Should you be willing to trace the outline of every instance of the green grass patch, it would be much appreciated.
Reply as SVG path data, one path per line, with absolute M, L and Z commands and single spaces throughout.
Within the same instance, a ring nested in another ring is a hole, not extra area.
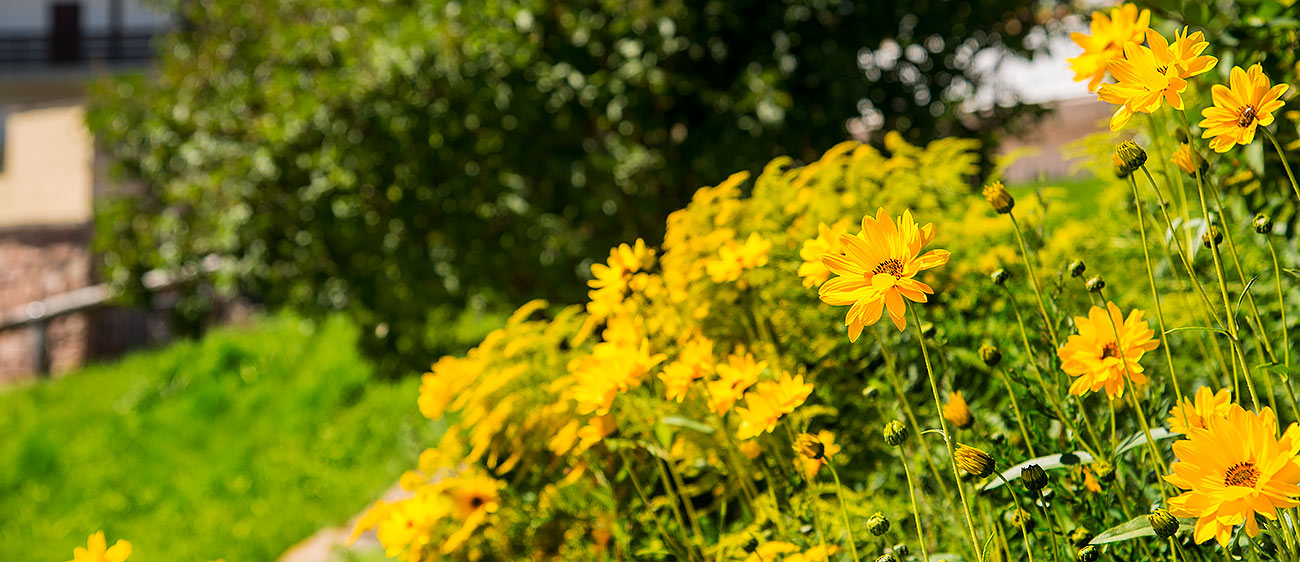
M 205 561 L 221 557 L 231 561 L 274 560 L 287 548 L 322 527 L 342 523 L 391 485 L 403 470 L 413 465 L 421 447 L 435 441 L 438 429 L 419 416 L 416 404 L 418 376 L 390 382 L 376 379 L 356 348 L 356 329 L 340 318 L 317 324 L 278 315 L 245 327 L 218 329 L 197 342 L 179 342 L 164 349 L 133 355 L 115 364 L 91 367 L 54 381 L 0 389 L 0 560 L 67 560 L 90 533 L 103 528 L 111 541 L 125 537 L 135 546 L 131 562 Z

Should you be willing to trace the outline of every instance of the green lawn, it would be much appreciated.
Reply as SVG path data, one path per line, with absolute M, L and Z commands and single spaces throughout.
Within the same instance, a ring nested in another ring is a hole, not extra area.
M 392 382 L 377 380 L 355 348 L 355 328 L 338 318 L 317 325 L 287 316 L 275 316 L 246 327 L 219 329 L 197 342 L 179 342 L 164 349 L 133 355 L 115 364 L 91 367 L 52 382 L 0 389 L 0 561 L 64 561 L 92 532 L 104 528 L 111 542 L 124 537 L 135 545 L 131 562 L 204 561 L 222 557 L 231 562 L 269 561 L 322 526 L 342 523 L 391 485 L 404 468 L 413 466 L 420 447 L 432 443 L 438 430 L 420 416 L 416 406 L 418 376 Z

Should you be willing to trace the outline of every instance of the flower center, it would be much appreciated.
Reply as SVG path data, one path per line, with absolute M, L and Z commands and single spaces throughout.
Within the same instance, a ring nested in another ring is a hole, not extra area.
M 1118 357 L 1118 346 L 1116 342 L 1109 342 L 1103 346 L 1101 358 L 1107 358 Z
M 1251 106 L 1246 106 L 1242 111 L 1239 118 L 1238 125 L 1243 128 L 1248 126 L 1256 120 L 1256 116 L 1255 109 Z
M 476 496 L 471 499 L 469 503 L 472 508 L 476 509 L 480 507 L 484 504 L 484 498 Z
M 1243 461 L 1233 465 L 1226 471 L 1224 479 L 1224 485 L 1231 486 L 1254 487 L 1259 479 L 1260 473 L 1253 462 L 1249 461 Z
M 874 269 L 872 273 L 873 276 L 882 273 L 887 273 L 897 277 L 903 277 L 903 265 L 901 261 L 895 258 L 890 258 L 879 263 Z

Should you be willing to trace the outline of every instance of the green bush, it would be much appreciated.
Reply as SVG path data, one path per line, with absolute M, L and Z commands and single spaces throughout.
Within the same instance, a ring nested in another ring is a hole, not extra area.
M 481 294 L 575 302 L 584 294 L 579 278 L 599 251 L 636 236 L 659 239 L 667 212 L 685 206 L 694 187 L 785 153 L 808 161 L 846 136 L 845 123 L 865 112 L 913 140 L 955 135 L 987 139 L 1037 110 L 1013 102 L 973 115 L 959 106 L 984 80 L 973 55 L 990 48 L 1024 53 L 1030 30 L 1051 16 L 1025 1 L 893 3 L 822 0 L 633 2 L 516 0 L 484 3 L 336 0 L 208 0 L 162 2 L 185 23 L 163 42 L 157 73 L 102 83 L 92 96 L 89 125 L 120 171 L 150 187 L 145 192 L 113 199 L 101 209 L 98 232 L 110 279 L 130 289 L 148 269 L 196 270 L 204 256 L 219 255 L 234 261 L 216 285 L 312 313 L 345 309 L 362 325 L 363 345 L 387 373 L 428 365 L 421 341 L 431 307 Z M 180 309 L 192 318 L 203 316 L 206 292 L 196 290 Z
M 135 355 L 115 364 L 88 368 L 51 382 L 10 389 L 0 395 L 0 560 L 63 560 L 94 531 L 104 529 L 111 540 L 124 537 L 134 543 L 133 562 L 192 560 L 271 560 L 319 528 L 342 523 L 393 483 L 402 468 L 415 461 L 416 445 L 436 437 L 436 427 L 422 421 L 410 397 L 417 391 L 414 378 L 392 383 L 377 381 L 356 348 L 357 329 L 338 316 L 318 325 L 282 315 L 247 328 L 221 328 L 198 342 L 180 342 L 162 350 Z

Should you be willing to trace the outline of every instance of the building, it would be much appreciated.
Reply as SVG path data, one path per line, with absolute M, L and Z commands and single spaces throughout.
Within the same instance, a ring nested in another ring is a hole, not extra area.
M 61 371 L 81 364 L 89 358 L 123 349 L 142 330 L 121 330 L 123 322 L 139 324 L 144 320 L 119 311 L 92 310 L 49 318 L 51 303 L 68 303 L 95 295 L 97 278 L 90 248 L 94 196 L 105 188 L 105 174 L 85 125 L 83 99 L 88 82 L 109 73 L 147 68 L 151 54 L 151 41 L 170 25 L 166 16 L 149 11 L 137 0 L 5 0 L 0 3 L 0 381 L 31 376 L 41 370 Z

